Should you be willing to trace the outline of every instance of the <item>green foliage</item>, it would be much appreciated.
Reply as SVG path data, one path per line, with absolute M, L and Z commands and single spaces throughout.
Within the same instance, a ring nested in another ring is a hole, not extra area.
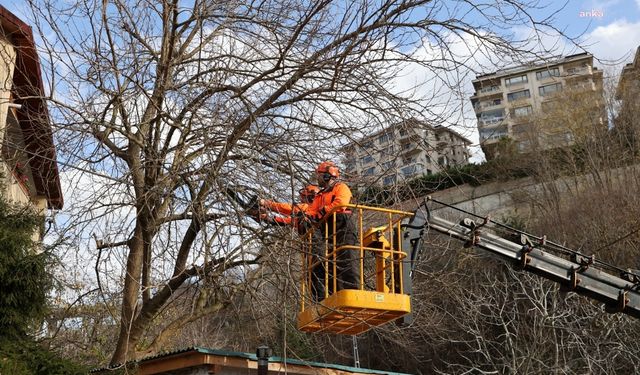
M 47 293 L 51 286 L 51 277 L 46 270 L 49 259 L 48 253 L 35 254 L 35 244 L 32 238 L 40 222 L 39 217 L 29 208 L 14 206 L 0 198 L 0 285 L 2 292 L 0 296 L 0 332 L 6 333 L 24 333 L 32 323 L 38 322 L 45 314 L 46 301 Z
M 83 368 L 78 365 L 66 360 L 58 358 L 55 353 L 47 350 L 31 339 L 25 336 L 16 335 L 12 336 L 6 336 L 4 335 L 0 337 L 0 374 L 25 375 L 30 375 L 35 374 L 40 375 L 87 374 L 87 369 Z
M 42 220 L 31 208 L 11 204 L 0 194 L 0 374 L 77 374 L 86 373 L 86 369 L 82 369 L 76 365 L 60 358 L 40 345 L 28 335 L 32 328 L 40 324 L 47 311 L 47 294 L 53 283 L 53 276 L 47 271 L 51 262 L 50 254 L 46 252 L 36 253 L 36 242 L 32 239 Z

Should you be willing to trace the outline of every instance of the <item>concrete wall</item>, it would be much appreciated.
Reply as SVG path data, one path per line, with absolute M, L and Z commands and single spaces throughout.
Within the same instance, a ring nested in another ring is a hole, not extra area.
M 529 218 L 533 212 L 541 210 L 553 210 L 549 202 L 553 200 L 561 205 L 575 196 L 595 187 L 604 191 L 624 189 L 634 190 L 636 186 L 640 186 L 640 165 L 636 165 L 607 171 L 599 171 L 593 174 L 560 178 L 552 182 L 540 183 L 531 178 L 526 178 L 508 181 L 499 181 L 475 187 L 466 184 L 445 190 L 432 193 L 431 198 L 481 216 L 490 215 L 493 220 L 502 221 L 505 217 L 517 215 L 522 218 Z M 433 203 L 430 207 L 433 213 L 441 217 L 452 220 L 457 220 L 464 217 L 463 213 Z M 400 208 L 410 211 L 415 210 L 416 201 L 410 203 L 406 202 Z

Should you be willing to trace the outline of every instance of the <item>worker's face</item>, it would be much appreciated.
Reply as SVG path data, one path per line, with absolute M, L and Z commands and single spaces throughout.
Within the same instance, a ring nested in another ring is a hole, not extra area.
M 324 173 L 316 173 L 316 177 L 318 185 L 321 187 L 326 187 L 327 183 L 328 182 L 324 180 Z

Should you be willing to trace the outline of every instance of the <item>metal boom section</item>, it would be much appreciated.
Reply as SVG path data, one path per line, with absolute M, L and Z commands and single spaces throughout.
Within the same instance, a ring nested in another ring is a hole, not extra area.
M 604 271 L 599 265 L 606 263 L 594 262 L 594 256 L 586 256 L 574 251 L 564 248 L 570 256 L 566 259 L 547 250 L 544 237 L 535 246 L 526 235 L 521 234 L 521 244 L 506 239 L 497 235 L 485 232 L 482 228 L 488 219 L 479 224 L 471 219 L 465 219 L 457 224 L 429 214 L 427 227 L 431 230 L 464 241 L 466 247 L 476 247 L 485 251 L 504 261 L 513 264 L 516 268 L 536 274 L 544 278 L 559 283 L 562 291 L 572 291 L 604 303 L 607 312 L 621 312 L 640 319 L 640 277 L 635 273 L 614 267 L 609 267 L 619 272 L 619 276 Z

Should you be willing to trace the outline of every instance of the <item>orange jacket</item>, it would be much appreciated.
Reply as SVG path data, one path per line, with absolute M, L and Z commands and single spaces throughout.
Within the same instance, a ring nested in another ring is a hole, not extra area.
M 350 203 L 352 196 L 351 189 L 344 183 L 338 182 L 330 188 L 321 190 L 316 196 L 311 204 L 310 212 L 316 215 L 316 217 L 321 218 L 338 206 L 342 206 Z M 349 208 L 343 207 L 336 212 L 344 212 L 349 211 Z
M 299 212 L 311 217 L 316 217 L 315 213 L 311 211 L 311 204 L 301 203 L 293 204 L 265 200 L 264 203 L 265 208 L 275 212 L 286 216 L 277 216 L 273 218 L 276 223 L 289 225 L 293 224 L 296 228 L 298 224 L 296 220 L 296 222 L 292 222 L 292 213 L 295 217 Z
M 310 204 L 302 203 L 298 203 L 294 204 L 278 202 L 267 200 L 265 200 L 264 203 L 265 208 L 280 214 L 285 215 L 297 214 L 299 211 L 308 215 L 311 208 Z

